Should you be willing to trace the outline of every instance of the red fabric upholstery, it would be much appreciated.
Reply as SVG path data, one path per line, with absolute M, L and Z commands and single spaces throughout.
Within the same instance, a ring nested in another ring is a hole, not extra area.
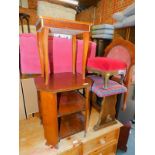
M 109 52 L 107 56 L 109 58 L 111 58 L 119 60 L 126 62 L 127 66 L 127 68 L 128 68 L 131 62 L 130 63 L 130 59 L 131 59 L 129 54 L 128 49 L 120 45 L 116 45 L 118 46 L 113 47 Z
M 37 43 L 37 36 L 34 34 L 20 34 L 19 37 L 20 37 L 19 41 L 20 47 L 20 58 L 21 72 L 25 74 L 27 73 L 32 74 L 36 74 L 41 73 L 41 70 L 39 57 Z
M 118 60 L 110 58 L 104 57 L 98 57 L 94 58 L 89 58 L 88 61 L 87 66 L 92 68 L 104 71 L 109 71 L 122 70 L 126 69 L 127 65 L 125 62 Z
M 49 58 L 50 68 L 50 72 L 55 73 L 68 72 L 72 72 L 72 40 L 70 39 L 61 38 L 53 37 L 49 37 L 48 41 L 49 41 L 48 45 L 49 51 Z M 20 40 L 19 38 L 20 44 L 20 54 L 21 72 L 24 74 L 32 74 L 41 73 L 40 62 L 37 45 L 37 38 L 36 34 L 32 34 L 30 33 L 28 34 L 20 34 Z M 79 73 L 83 72 L 82 71 L 82 66 L 83 46 L 83 41 L 81 40 L 77 40 L 77 50 L 76 71 Z M 95 57 L 96 48 L 96 44 L 95 43 L 90 41 L 89 43 L 88 58 L 92 58 Z

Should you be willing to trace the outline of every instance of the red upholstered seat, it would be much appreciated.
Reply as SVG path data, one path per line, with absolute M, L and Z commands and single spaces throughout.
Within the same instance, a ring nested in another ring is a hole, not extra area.
M 87 67 L 93 68 L 98 70 L 105 71 L 110 71 L 125 70 L 127 68 L 127 64 L 124 62 L 123 61 L 111 58 L 103 57 L 97 57 L 95 58 L 89 58 L 88 60 Z

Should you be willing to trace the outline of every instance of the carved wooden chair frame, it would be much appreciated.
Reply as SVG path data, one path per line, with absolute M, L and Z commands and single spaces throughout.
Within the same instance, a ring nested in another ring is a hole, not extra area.
M 105 52 L 105 58 L 108 55 L 112 48 L 113 48 L 118 45 L 120 45 L 124 47 L 128 50 L 130 57 L 130 64 L 127 69 L 127 71 L 123 80 L 124 85 L 125 85 L 128 89 L 131 83 L 132 69 L 132 68 L 135 64 L 135 45 L 129 41 L 122 38 L 122 37 L 118 37 L 116 38 L 106 47 Z M 128 92 L 126 92 L 124 96 L 123 107 L 123 111 L 127 110 L 126 109 L 126 105 L 128 94 Z M 112 79 L 118 81 L 116 82 L 121 82 L 120 80 L 122 79 L 117 79 L 116 77 L 112 77 Z

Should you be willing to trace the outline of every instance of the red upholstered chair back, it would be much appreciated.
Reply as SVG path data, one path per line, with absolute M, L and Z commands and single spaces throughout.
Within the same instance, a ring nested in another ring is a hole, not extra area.
M 118 60 L 122 60 L 122 61 L 126 62 L 127 66 L 127 71 L 124 83 L 128 85 L 129 76 L 131 68 L 135 63 L 135 48 L 134 44 L 127 40 L 122 39 L 124 38 L 119 37 L 117 38 L 115 38 L 110 45 L 106 47 L 105 52 L 105 56 L 110 58 L 114 58 Z
M 54 73 L 71 72 L 72 72 L 72 40 L 67 39 L 63 38 L 53 37 L 49 37 L 49 45 L 48 43 L 49 54 L 50 72 Z M 37 38 L 36 34 L 32 34 L 30 33 L 26 34 L 22 33 L 24 34 L 20 34 L 20 40 L 19 38 L 20 46 L 20 63 L 21 73 L 24 74 L 39 74 L 41 73 L 41 69 L 38 51 L 37 42 Z M 83 41 L 81 40 L 77 40 L 77 51 L 76 69 L 77 73 L 81 73 L 82 71 L 82 63 L 83 45 Z M 96 44 L 95 43 L 90 41 L 89 43 L 88 56 L 86 57 L 91 58 L 95 57 L 96 48 Z
M 130 66 L 131 62 L 131 58 L 129 52 L 127 48 L 121 45 L 116 45 L 118 46 L 113 47 L 109 52 L 107 56 L 109 58 L 111 58 L 123 61 L 124 62 L 127 64 L 127 68 Z

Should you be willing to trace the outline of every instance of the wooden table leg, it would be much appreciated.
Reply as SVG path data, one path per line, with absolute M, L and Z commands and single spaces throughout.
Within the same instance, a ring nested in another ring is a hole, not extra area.
M 72 71 L 74 75 L 76 71 L 76 35 L 73 35 L 72 38 Z
M 37 90 L 38 103 L 39 115 L 39 117 L 42 125 L 42 118 L 41 105 L 40 93 L 41 92 Z
M 44 63 L 45 77 L 45 84 L 47 85 L 49 81 L 50 67 L 49 62 L 48 47 L 48 38 L 49 28 L 45 27 L 44 29 L 43 27 L 41 34 L 42 32 L 42 36 L 41 40 L 42 38 L 43 47 L 44 59 Z
M 44 76 L 44 56 L 43 49 L 42 36 L 42 32 L 37 32 L 37 38 L 38 48 L 40 61 L 41 69 L 41 74 L 43 78 Z
M 82 64 L 82 71 L 83 79 L 85 79 L 86 62 L 87 58 L 87 57 L 89 45 L 89 32 L 84 32 L 83 35 L 83 51 Z
M 85 132 L 84 136 L 86 136 L 87 131 L 88 127 L 89 123 L 88 125 L 89 121 L 90 113 L 90 101 L 89 97 L 90 93 L 89 95 L 90 91 L 89 92 L 90 88 L 88 87 L 86 88 L 85 89 L 85 95 L 86 101 L 85 105 L 86 103 L 85 107 L 86 105 L 85 116 Z
M 44 91 L 40 91 L 40 105 L 42 116 L 43 125 L 44 129 L 44 135 L 47 141 L 47 144 L 56 147 L 58 143 L 58 127 L 57 110 L 57 94 L 55 93 L 48 92 Z

